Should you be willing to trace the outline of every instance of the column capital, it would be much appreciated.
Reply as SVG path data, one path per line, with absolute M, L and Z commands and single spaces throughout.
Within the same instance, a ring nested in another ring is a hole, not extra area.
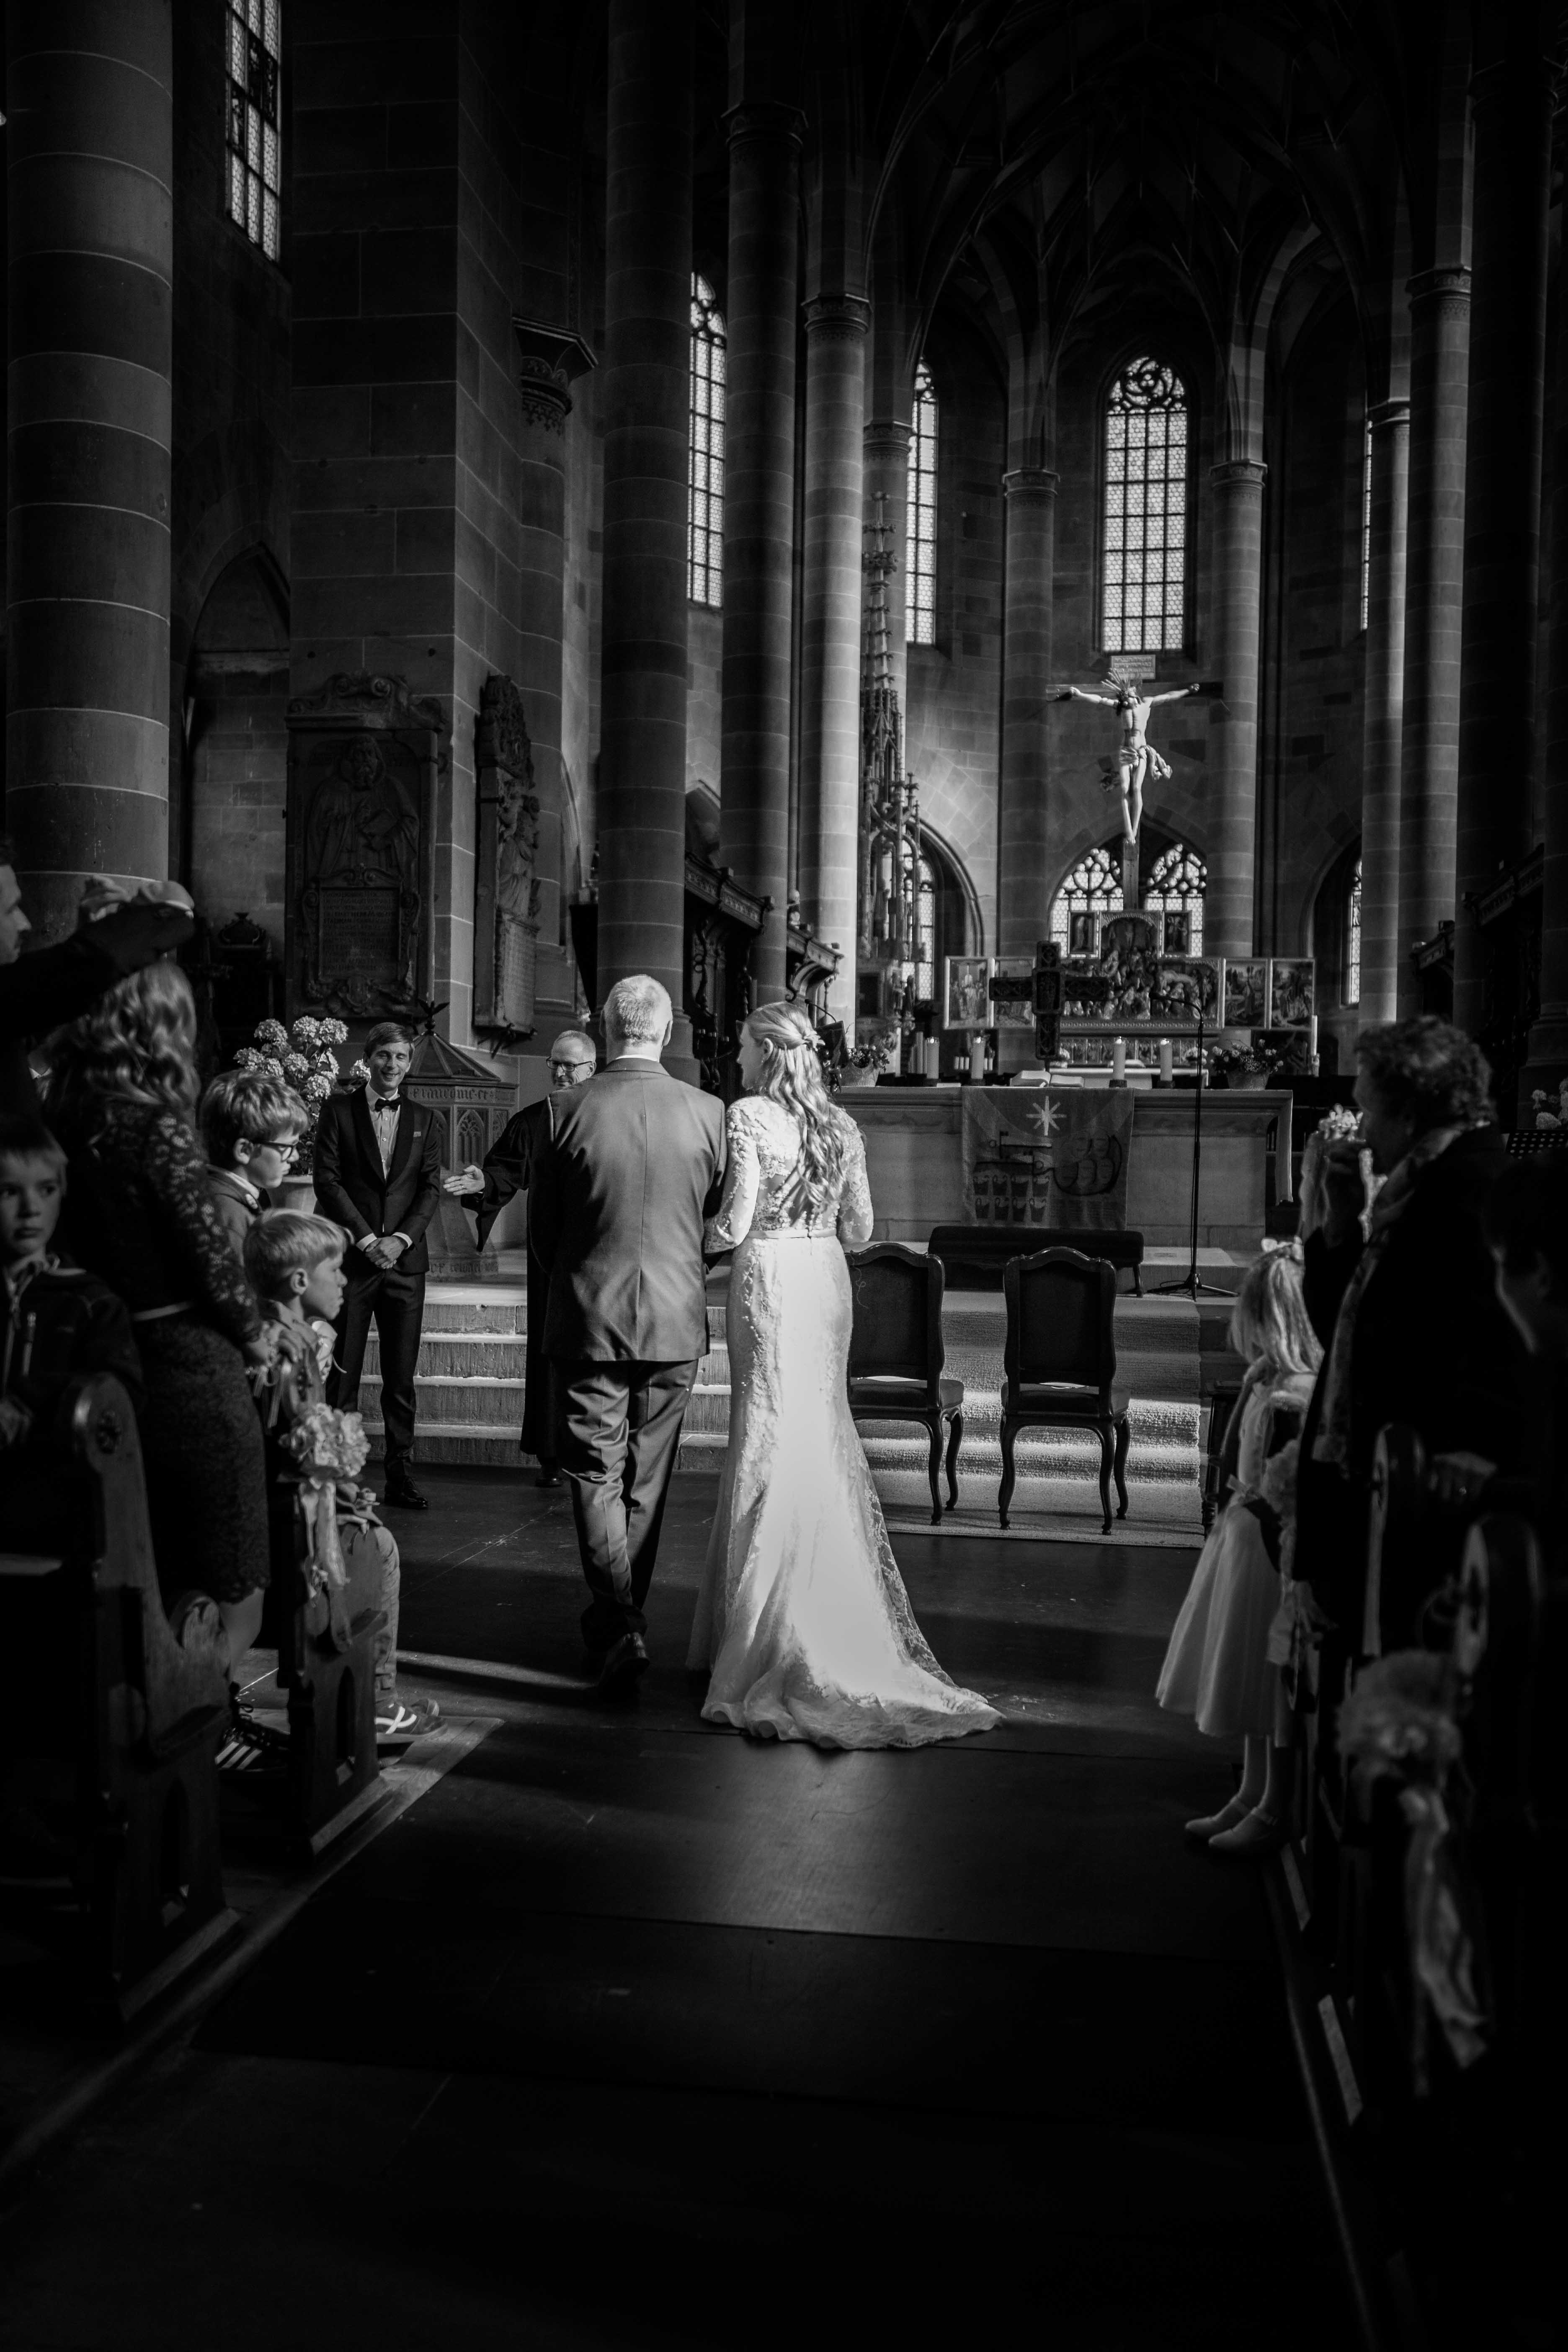
M 1531 61 L 1516 56 L 1500 58 L 1473 71 L 1468 83 L 1472 111 L 1506 100 L 1517 107 L 1522 83 L 1526 90 L 1532 86 L 1538 95 L 1553 93 L 1559 70 L 1558 61 L 1539 51 Z
M 871 316 L 868 299 L 841 292 L 814 297 L 804 305 L 805 326 L 809 340 L 830 343 L 851 343 L 864 341 Z
M 806 121 L 802 110 L 781 101 L 752 100 L 733 107 L 722 117 L 730 147 L 763 140 L 773 140 L 801 147 Z
M 1210 481 L 1216 488 L 1242 485 L 1261 488 L 1267 478 L 1268 468 L 1263 461 L 1242 457 L 1219 461 L 1210 467 Z
M 514 315 L 511 322 L 520 354 L 519 381 L 524 421 L 560 435 L 565 419 L 572 410 L 570 383 L 597 365 L 596 356 L 585 341 L 573 331 Z
M 1060 475 L 1053 469 L 1026 467 L 1005 472 L 1003 478 L 1003 487 L 1008 505 L 1044 506 L 1054 502 L 1059 487 Z
M 1394 398 L 1369 406 L 1366 412 L 1366 424 L 1374 434 L 1395 429 L 1409 424 L 1411 404 L 1407 398 Z
M 1406 282 L 1406 293 L 1412 310 L 1430 303 L 1439 304 L 1451 311 L 1468 310 L 1470 297 L 1471 273 L 1468 265 L 1455 264 L 1432 268 L 1415 274 Z
M 912 425 L 889 418 L 873 418 L 864 427 L 864 448 L 868 459 L 899 459 L 906 457 L 912 435 Z

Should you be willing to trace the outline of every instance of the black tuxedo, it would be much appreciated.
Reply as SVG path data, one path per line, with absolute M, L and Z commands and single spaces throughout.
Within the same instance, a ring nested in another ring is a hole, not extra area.
M 389 1167 L 384 1171 L 365 1090 L 331 1097 L 323 1107 L 316 1136 L 313 1174 L 319 1209 L 348 1229 L 353 1244 L 344 1256 L 348 1287 L 338 1328 L 338 1366 L 329 1391 L 331 1403 L 345 1410 L 355 1410 L 365 1344 L 373 1318 L 380 1344 L 383 1418 L 388 1475 L 394 1478 L 413 1454 L 416 1409 L 415 1378 L 419 1350 L 428 1251 L 425 1234 L 440 1200 L 440 1129 L 430 1108 L 403 1092 Z M 409 1244 L 391 1268 L 376 1266 L 358 1245 L 363 1239 L 403 1233 Z
M 527 1295 L 524 1406 L 520 1434 L 520 1448 L 552 1468 L 558 1457 L 555 1430 L 557 1412 L 556 1384 L 543 1346 L 550 1278 L 531 1247 L 527 1254 Z M 549 1098 L 541 1098 L 513 1116 L 484 1158 L 485 1191 L 478 1205 L 478 1239 L 481 1249 L 501 1209 L 520 1192 L 531 1192 L 533 1161 L 550 1136 Z
M 558 1369 L 561 1394 L 558 1454 L 571 1486 L 581 1558 L 594 1600 L 583 1622 L 589 1647 L 607 1650 L 624 1631 L 640 1631 L 684 1412 L 707 1338 L 702 1242 L 705 1213 L 716 1204 L 726 1154 L 723 1104 L 673 1078 L 654 1061 L 625 1057 L 584 1086 L 549 1097 L 551 1132 L 535 1151 L 530 1202 L 531 1248 L 551 1278 L 544 1348 Z

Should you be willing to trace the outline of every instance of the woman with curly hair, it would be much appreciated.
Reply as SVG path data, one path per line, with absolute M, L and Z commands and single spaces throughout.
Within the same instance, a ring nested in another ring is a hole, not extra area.
M 46 1114 L 70 1162 L 63 1234 L 74 1257 L 118 1294 L 130 1311 L 145 1378 L 140 1429 L 157 1569 L 166 1602 L 193 1589 L 218 1602 L 232 1667 L 257 1638 L 268 1577 L 268 1512 L 262 1435 L 245 1367 L 270 1355 L 257 1303 L 210 1195 L 208 1165 L 195 1131 L 196 1013 L 188 980 L 175 963 L 161 959 L 118 983 L 89 1013 L 51 1035 Z
M 1002 1718 L 981 1696 L 954 1685 L 921 1636 L 897 1566 L 846 1391 L 853 1301 L 843 1253 L 871 1239 L 872 1212 L 859 1128 L 825 1093 L 812 1024 L 802 1010 L 784 1001 L 758 1008 L 742 1026 L 739 1063 L 748 1095 L 727 1112 L 728 1163 L 722 1202 L 704 1238 L 709 1253 L 734 1251 L 726 1318 L 731 1383 L 729 1444 L 693 1632 L 689 1664 L 711 1670 L 703 1716 L 756 1734 L 842 1748 L 914 1746 L 996 1725 Z

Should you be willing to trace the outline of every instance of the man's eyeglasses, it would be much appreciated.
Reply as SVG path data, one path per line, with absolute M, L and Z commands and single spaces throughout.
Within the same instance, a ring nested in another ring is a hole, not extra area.
M 577 1072 L 593 1066 L 574 1059 L 563 1061 L 552 1061 L 548 1065 L 551 1077 L 574 1081 Z

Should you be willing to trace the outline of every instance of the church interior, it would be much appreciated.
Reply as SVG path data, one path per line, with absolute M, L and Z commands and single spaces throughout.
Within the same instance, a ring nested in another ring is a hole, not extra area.
M 68 1872 L 7 1858 L 36 1799 L 0 1738 L 0 2351 L 196 2352 L 479 2337 L 546 2347 L 842 2344 L 1002 2329 L 1088 2351 L 1561 2347 L 1562 1938 L 1563 1525 L 1502 1474 L 1479 1506 L 1427 1458 L 1486 1443 L 1385 1428 L 1367 1479 L 1371 1590 L 1434 1595 L 1399 1640 L 1300 1632 L 1289 1816 L 1265 1858 L 1235 1861 L 1183 1833 L 1231 1798 L 1243 1754 L 1156 1697 L 1162 1657 L 1229 1490 L 1247 1370 L 1231 1314 L 1258 1253 L 1307 1250 L 1314 1168 L 1366 1107 L 1363 1037 L 1429 1016 L 1484 1055 L 1499 1163 L 1552 1182 L 1568 1129 L 1568 376 L 1559 10 L 1510 0 L 10 0 L 4 101 L 9 353 L 4 839 L 33 955 L 87 933 L 95 893 L 178 901 L 202 1083 L 247 1058 L 337 1088 L 387 1021 L 406 1024 L 445 1184 L 429 1229 L 396 1661 L 426 1728 L 380 1757 L 287 1697 L 289 1640 L 269 1617 L 237 1676 L 326 1774 L 283 1833 L 148 1725 L 177 1675 L 136 1488 L 77 1431 L 84 1591 L 153 1597 L 65 1659 L 40 1611 L 56 1549 L 0 1524 L 0 1624 L 80 1773 L 119 1791 Z M 563 1034 L 597 1043 L 611 987 L 646 973 L 669 993 L 668 1073 L 732 1105 L 747 1015 L 787 996 L 864 1141 L 878 1246 L 936 1270 L 915 1418 L 856 1410 L 899 1570 L 931 1650 L 1004 1718 L 974 1739 L 847 1753 L 715 1728 L 686 1656 L 731 1422 L 722 1286 L 680 1436 L 635 1704 L 584 1678 L 573 1502 L 517 1421 L 542 1372 L 524 1183 L 478 1223 L 455 1179 L 556 1087 Z M 1060 1244 L 1107 1267 L 1100 1405 L 1016 1428 L 1019 1263 Z M 1355 1679 L 1396 1654 L 1440 1660 L 1447 1778 L 1348 1759 Z M 386 1331 L 357 1391 L 374 1458 L 395 1450 Z M 1520 1346 L 1521 1430 L 1562 1369 Z M 129 1928 L 114 1891 L 140 1852 L 158 1884 Z M 272 1201 L 325 1213 L 303 1152 Z

